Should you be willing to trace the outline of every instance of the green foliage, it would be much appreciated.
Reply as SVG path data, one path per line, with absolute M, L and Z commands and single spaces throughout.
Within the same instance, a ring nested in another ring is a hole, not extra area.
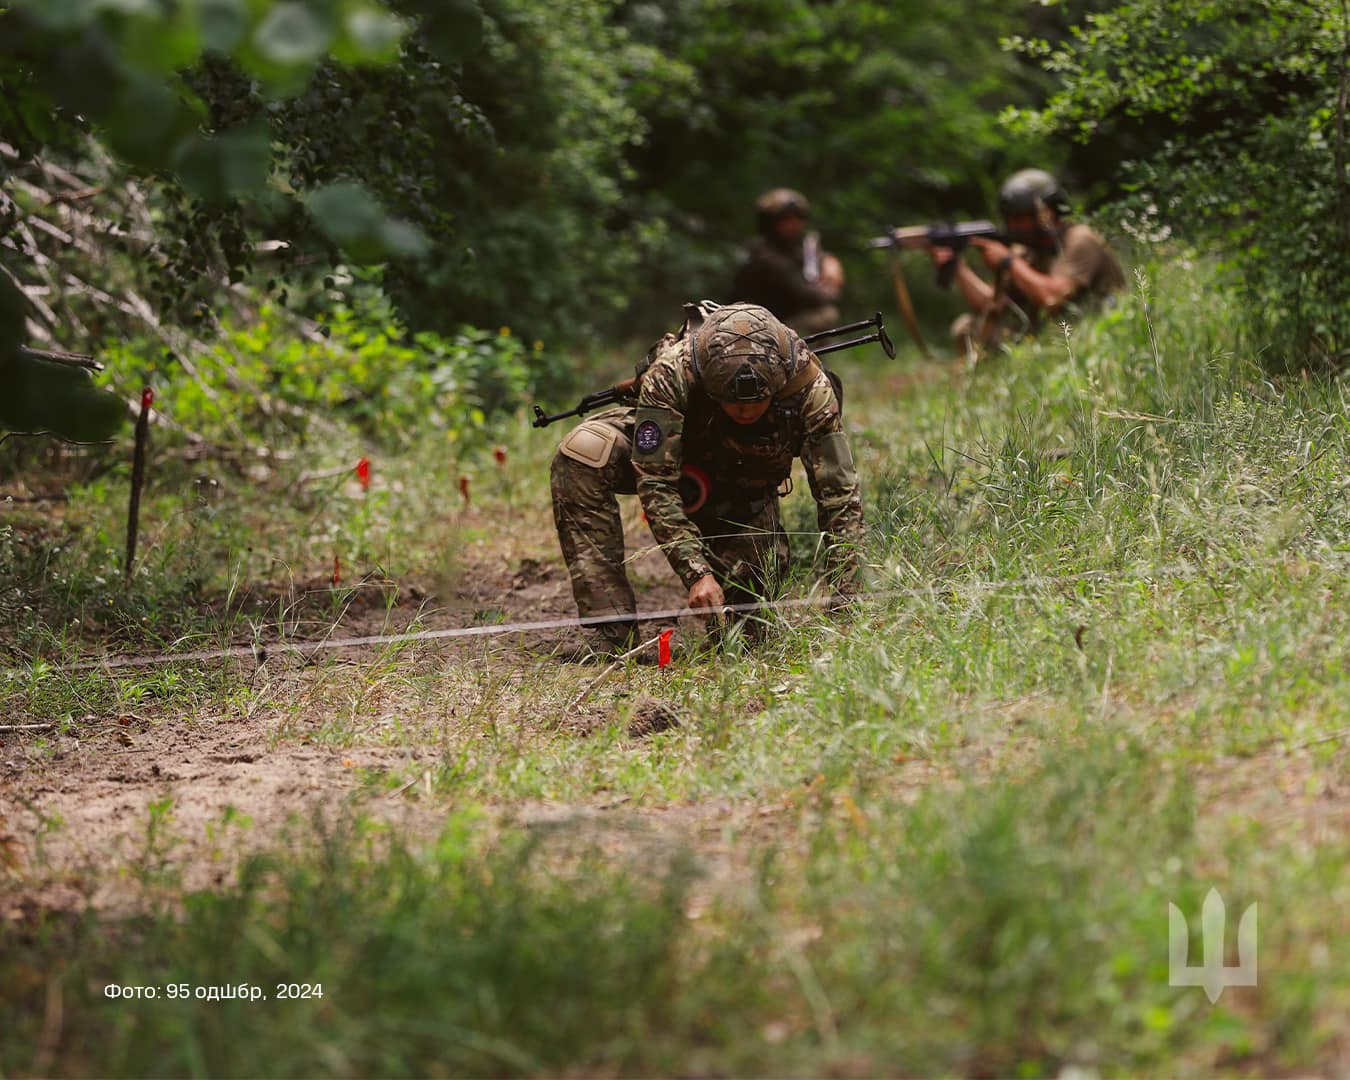
M 0 354 L 0 384 L 5 387 L 4 397 L 0 400 L 0 431 L 45 432 L 76 442 L 97 442 L 109 439 L 126 420 L 126 405 L 118 398 L 97 388 L 89 371 L 83 368 L 50 361 L 18 348 L 8 358 Z
M 640 61 L 662 66 L 662 58 L 636 45 L 611 19 L 613 0 L 493 0 L 485 4 L 482 47 L 463 58 L 452 87 L 474 106 L 477 125 L 442 119 L 445 96 L 428 98 L 441 74 L 408 64 L 390 74 L 390 99 L 427 101 L 420 113 L 408 116 L 399 137 L 408 140 L 402 153 L 415 155 L 417 174 L 426 176 L 424 203 L 446 209 L 451 217 L 433 233 L 442 249 L 433 264 L 413 272 L 395 267 L 386 275 L 385 286 L 414 324 L 444 331 L 462 323 L 517 326 L 530 336 L 576 341 L 607 325 L 629 301 L 633 271 L 653 224 L 633 220 L 625 211 L 629 150 L 644 139 L 645 126 L 629 94 L 625 71 Z M 357 121 L 380 129 L 386 117 L 377 111 Z
M 1039 59 L 1059 80 L 1059 88 L 1043 109 L 1009 113 L 1022 132 L 1068 134 L 1102 147 L 1125 141 L 1139 158 L 1130 170 L 1130 195 L 1121 205 L 1128 229 L 1155 240 L 1171 233 L 1218 248 L 1244 289 L 1245 322 L 1271 365 L 1291 369 L 1341 363 L 1350 348 L 1350 189 L 1346 171 L 1346 100 L 1350 59 L 1350 15 L 1338 0 L 1242 0 L 1219 3 L 1129 1 L 1089 17 L 1060 47 L 1015 38 L 1010 44 Z
M 20 161 L 79 147 L 86 129 L 132 170 L 164 179 L 168 244 L 145 257 L 168 310 L 192 311 L 251 263 L 252 240 L 243 225 L 248 213 L 292 220 L 292 233 L 312 234 L 315 222 L 324 240 L 359 262 L 425 254 L 427 241 L 415 224 L 391 218 L 357 178 L 320 188 L 295 173 L 283 180 L 278 171 L 288 149 L 285 126 L 273 123 L 270 111 L 305 89 L 328 56 L 352 66 L 393 61 L 407 22 L 371 0 L 328 0 L 324 2 L 217 0 L 199 3 L 110 5 L 93 0 L 21 0 L 0 10 L 0 129 Z M 12 354 L 13 342 L 23 338 L 24 306 L 7 278 L 0 285 L 0 359 L 13 380 L 33 385 L 47 376 Z M 91 420 L 81 398 L 70 398 L 71 419 L 65 421 L 61 395 L 52 395 L 46 414 L 18 403 L 4 420 L 12 426 L 78 431 L 82 437 L 108 426 Z M 438 17 L 438 44 L 477 23 L 477 7 L 463 2 Z M 212 91 L 224 83 L 234 92 L 226 107 Z M 13 222 L 0 216 L 0 237 L 10 232 Z M 304 217 L 294 196 L 308 192 Z M 212 70 L 228 75 L 210 80 Z
M 812 199 L 825 242 L 843 256 L 853 279 L 849 302 L 871 311 L 885 287 L 877 261 L 863 254 L 864 239 L 884 226 L 940 214 L 973 216 L 988 209 L 1004 173 L 1026 164 L 1055 164 L 1053 149 L 1037 140 L 1015 139 L 997 123 L 1001 106 L 1038 100 L 1036 73 L 999 50 L 998 36 L 1023 30 L 1037 6 L 980 0 L 938 6 L 917 1 L 823 4 L 802 0 L 764 0 L 733 4 L 712 0 L 681 0 L 675 3 L 628 3 L 622 9 L 623 26 L 668 63 L 646 62 L 629 71 L 631 93 L 651 132 L 631 153 L 637 180 L 629 212 L 656 225 L 655 248 L 644 264 L 644 287 L 665 306 L 694 295 L 724 299 L 741 244 L 753 230 L 753 199 L 765 189 L 785 185 L 801 188 Z M 638 309 L 650 323 L 656 313 L 646 305 Z
M 482 445 L 491 418 L 520 407 L 548 365 L 541 342 L 525 343 L 505 326 L 494 332 L 462 327 L 453 335 L 408 331 L 385 305 L 334 308 L 319 330 L 298 334 L 296 320 L 279 307 L 264 303 L 246 324 L 228 327 L 192 358 L 190 375 L 168 359 L 156 361 L 157 350 L 144 340 L 111 345 L 106 357 L 119 380 L 134 386 L 146 381 L 159 387 L 157 401 L 176 422 L 212 438 L 236 443 L 257 440 L 269 446 L 310 443 L 316 438 L 330 438 L 338 425 L 350 425 L 356 438 L 384 448 L 403 449 L 436 433 L 461 451 Z
M 970 0 L 956 6 L 763 0 L 739 5 L 697 0 L 662 5 L 601 0 L 491 0 L 483 6 L 400 0 L 387 10 L 366 1 L 183 4 L 166 16 L 156 6 L 109 7 L 72 0 L 43 15 L 35 2 L 5 13 L 14 52 L 0 50 L 0 78 L 15 90 L 2 101 L 23 156 L 41 151 L 85 153 L 78 136 L 84 121 L 125 160 L 164 178 L 152 193 L 159 236 L 136 267 L 169 317 L 185 322 L 229 299 L 221 288 L 256 269 L 255 241 L 268 240 L 269 274 L 301 280 L 335 260 L 392 258 L 382 283 L 412 327 L 448 333 L 461 324 L 518 326 L 530 337 L 577 340 L 618 326 L 649 336 L 690 296 L 722 296 L 750 223 L 750 202 L 767 185 L 797 183 L 816 199 L 827 240 L 850 261 L 862 306 L 875 307 L 883 278 L 854 242 L 890 220 L 982 209 L 1006 169 L 1046 157 L 1046 147 L 1014 143 L 996 122 L 997 106 L 1037 99 L 1030 70 L 995 48 L 997 34 L 1024 31 L 1040 7 Z
M 307 200 L 307 206 L 330 238 L 358 262 L 376 261 L 384 253 L 420 257 L 428 252 L 428 245 L 421 233 L 405 222 L 393 222 L 386 220 L 379 206 L 363 188 L 350 182 L 340 182 L 313 190 Z
M 35 153 L 56 134 L 52 123 L 37 120 L 38 113 L 53 113 L 59 122 L 74 127 L 88 119 L 115 153 L 142 170 L 172 172 L 190 194 L 210 202 L 236 195 L 261 195 L 269 178 L 270 132 L 262 125 L 201 128 L 208 118 L 206 105 L 179 73 L 211 57 L 228 57 L 266 99 L 282 100 L 305 89 L 318 65 L 330 54 L 354 64 L 390 61 L 406 26 L 371 0 L 333 0 L 311 5 L 289 0 L 247 5 L 240 0 L 172 5 L 108 5 L 89 0 L 64 0 L 60 3 L 21 1 L 0 13 L 6 47 L 0 55 L 0 76 L 23 84 L 26 94 L 10 99 L 8 120 L 16 129 L 22 153 Z M 376 249 L 362 252 L 367 259 L 384 253 Z M 324 205 L 310 208 L 324 221 Z

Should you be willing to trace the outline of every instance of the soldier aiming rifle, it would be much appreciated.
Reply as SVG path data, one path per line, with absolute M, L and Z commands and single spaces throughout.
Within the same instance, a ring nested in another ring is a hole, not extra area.
M 1126 284 L 1120 264 L 1103 238 L 1088 225 L 1070 222 L 1068 199 L 1055 177 L 1042 169 L 1025 169 L 1011 175 L 1002 187 L 999 202 L 1004 228 L 983 220 L 956 225 L 897 229 L 871 242 L 874 247 L 926 249 L 937 266 L 939 284 L 946 288 L 954 280 L 973 311 L 952 323 L 952 334 L 957 353 L 973 362 L 984 351 L 1012 337 L 1036 332 L 1047 313 L 1066 317 L 1077 313 L 1090 302 L 1103 302 Z M 975 249 L 994 276 L 992 282 L 985 281 L 961 256 L 966 247 Z M 897 261 L 893 266 L 900 305 L 905 310 L 908 298 Z

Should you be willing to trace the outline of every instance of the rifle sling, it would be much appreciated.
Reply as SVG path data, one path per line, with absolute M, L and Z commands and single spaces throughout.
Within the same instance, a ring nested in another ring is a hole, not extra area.
M 784 400 L 803 390 L 813 382 L 821 372 L 821 368 L 813 358 L 808 358 L 808 364 L 785 384 L 775 396 L 775 400 Z

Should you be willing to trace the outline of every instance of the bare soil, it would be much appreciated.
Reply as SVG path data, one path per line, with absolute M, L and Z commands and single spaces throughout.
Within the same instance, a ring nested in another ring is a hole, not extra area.
M 356 808 L 405 832 L 435 832 L 446 808 L 406 787 L 390 792 L 376 780 L 389 772 L 411 772 L 422 756 L 436 757 L 435 747 L 322 744 L 307 736 L 324 718 L 288 716 L 250 707 L 223 708 L 218 715 L 185 715 L 179 708 L 150 705 L 107 716 L 88 715 L 64 732 L 0 731 L 0 917 L 18 918 L 35 904 L 65 906 L 89 902 L 106 909 L 134 902 L 135 883 L 107 871 L 132 865 L 149 874 L 170 864 L 189 889 L 222 883 L 246 851 L 274 847 L 289 822 L 328 819 Z M 416 630 L 571 618 L 576 614 L 565 569 L 557 552 L 522 554 L 517 543 L 467 550 L 454 582 L 399 581 L 369 576 L 358 588 L 337 593 L 330 582 L 314 580 L 292 588 L 244 592 L 230 601 L 274 627 L 281 613 L 293 639 L 345 638 Z M 419 644 L 419 653 L 475 663 L 559 662 L 581 642 L 575 628 L 438 641 Z M 644 611 L 681 607 L 685 595 L 640 519 L 630 521 L 629 550 L 637 554 L 629 568 Z M 276 650 L 260 666 L 254 659 L 210 661 L 236 665 L 252 679 L 304 679 L 304 663 Z M 525 824 L 595 814 L 621 805 L 593 807 L 502 807 L 503 816 L 520 815 Z M 638 735 L 658 731 L 677 721 L 669 709 L 655 703 L 641 710 Z M 366 646 L 327 653 L 341 662 L 368 659 L 380 647 Z M 171 806 L 171 814 L 151 833 L 151 806 Z M 41 724 L 51 718 L 25 715 L 4 718 L 8 724 Z M 98 651 L 98 640 L 85 639 L 85 650 Z M 346 599 L 335 612 L 334 594 Z
M 243 853 L 276 846 L 291 821 L 329 820 L 356 809 L 406 834 L 434 835 L 449 808 L 444 800 L 419 797 L 439 752 L 429 741 L 384 745 L 373 738 L 336 746 L 311 737 L 326 717 L 286 715 L 247 703 L 204 714 L 152 704 L 108 715 L 86 715 L 65 732 L 0 731 L 0 918 L 20 918 L 37 906 L 121 908 L 135 904 L 144 886 L 120 871 L 130 866 L 148 878 L 169 867 L 189 889 L 227 881 Z M 308 640 L 572 617 L 576 613 L 562 559 L 533 526 L 464 548 L 454 578 L 395 581 L 371 574 L 354 589 L 315 578 L 291 587 L 245 591 L 230 602 L 265 627 L 285 626 L 289 637 Z M 743 880 L 749 860 L 737 857 L 740 844 L 771 834 L 780 840 L 801 807 L 791 798 L 753 805 L 723 800 L 649 807 L 600 796 L 586 804 L 510 803 L 491 808 L 500 822 L 545 828 L 576 824 L 592 841 L 629 853 L 693 845 L 721 884 Z M 1318 842 L 1342 833 L 1350 822 L 1349 737 L 1336 741 L 1242 758 L 1218 757 L 1196 772 L 1200 797 L 1210 804 Z M 417 652 L 472 666 L 559 663 L 580 642 L 576 630 L 550 630 L 424 643 Z M 685 595 L 635 512 L 627 522 L 632 576 L 644 611 L 678 608 Z M 959 779 L 950 766 L 897 758 L 891 780 L 902 797 Z M 634 708 L 628 735 L 636 744 L 682 721 L 664 701 L 644 700 Z M 252 680 L 304 680 L 308 670 L 298 658 L 277 651 L 265 662 L 229 660 Z M 579 739 L 615 719 L 610 708 L 593 700 L 567 718 L 561 729 Z M 1018 753 L 1012 734 L 1009 746 L 975 746 L 961 768 L 967 780 Z M 1011 729 L 1038 704 L 1029 699 L 999 708 Z M 329 653 L 356 664 L 371 659 L 378 645 Z M 0 724 L 44 724 L 48 717 L 17 714 Z M 83 648 L 96 652 L 105 643 L 87 626 Z M 392 791 L 382 779 L 390 773 L 414 778 Z M 171 815 L 152 830 L 155 805 L 171 807 Z

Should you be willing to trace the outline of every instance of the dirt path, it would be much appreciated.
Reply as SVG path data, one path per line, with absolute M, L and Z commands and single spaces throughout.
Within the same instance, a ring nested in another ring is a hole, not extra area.
M 413 734 L 396 742 L 380 738 L 379 719 L 344 741 L 322 737 L 337 702 L 305 691 L 322 671 L 280 656 L 265 663 L 230 661 L 256 692 L 263 682 L 297 691 L 283 695 L 247 692 L 195 712 L 171 701 L 83 717 L 60 733 L 0 732 L 0 917 L 18 918 L 36 906 L 76 906 L 88 901 L 108 910 L 136 904 L 145 882 L 167 871 L 189 889 L 225 882 L 242 854 L 279 843 L 289 824 L 358 811 L 407 835 L 434 836 L 455 804 L 429 788 L 444 751 L 436 736 L 449 720 L 418 718 L 416 699 L 399 699 L 386 706 Z M 336 612 L 333 589 L 321 581 L 283 593 L 261 591 L 242 600 L 264 625 L 275 625 L 284 606 L 291 635 L 312 638 L 570 617 L 575 613 L 564 567 L 535 530 L 523 530 L 465 550 L 454 582 L 369 580 Z M 600 795 L 583 802 L 501 801 L 488 807 L 495 821 L 530 827 L 578 826 L 590 841 L 629 855 L 693 845 L 713 880 L 736 883 L 748 874 L 743 844 L 790 831 L 797 812 L 789 798 L 751 804 L 722 799 L 647 807 Z M 1205 801 L 1268 820 L 1314 841 L 1342 829 L 1350 818 L 1350 788 L 1313 768 L 1312 753 L 1332 749 L 1319 745 L 1280 759 L 1278 790 L 1269 786 L 1269 760 L 1218 758 L 1196 777 Z M 575 630 L 444 641 L 422 647 L 398 662 L 501 673 L 563 662 L 549 654 L 576 641 Z M 635 513 L 629 523 L 632 576 L 645 610 L 679 607 L 685 595 Z M 918 760 L 897 764 L 891 781 L 904 794 L 956 780 L 951 770 Z M 1005 752 L 986 743 L 971 748 L 970 775 L 996 769 Z M 328 654 L 336 665 L 368 663 L 380 653 L 377 647 Z M 310 703 L 300 711 L 276 707 L 277 699 Z M 49 717 L 13 715 L 7 721 L 41 723 Z M 540 734 L 557 722 L 540 716 Z M 361 680 L 336 680 L 345 690 Z M 584 724 L 570 734 L 584 739 Z
M 415 773 L 418 761 L 438 758 L 437 746 L 370 744 L 361 738 L 340 747 L 310 738 L 325 716 L 294 716 L 262 705 L 268 695 L 242 695 L 240 705 L 219 705 L 210 713 L 187 714 L 178 706 L 137 706 L 113 715 L 84 717 L 61 733 L 0 732 L 0 870 L 9 865 L 8 885 L 0 871 L 0 912 L 15 914 L 32 903 L 69 904 L 89 899 L 101 907 L 116 907 L 134 896 L 134 882 L 101 871 L 128 866 L 149 875 L 171 865 L 188 888 L 224 881 L 243 852 L 273 846 L 292 819 L 329 818 L 353 808 L 406 831 L 434 833 L 447 810 L 444 800 L 418 799 L 419 791 L 389 791 L 377 781 L 387 773 Z M 283 607 L 294 638 L 344 637 L 502 622 L 522 622 L 575 616 L 569 584 L 559 556 L 541 550 L 527 553 L 519 541 L 467 551 L 453 590 L 438 594 L 433 583 L 369 580 L 334 618 L 332 586 L 316 581 L 281 594 L 256 593 L 238 601 L 272 626 Z M 523 663 L 563 663 L 549 657 L 578 643 L 575 629 L 453 640 L 418 647 L 420 655 L 518 667 Z M 685 596 L 644 525 L 630 522 L 631 575 L 646 611 L 679 607 Z M 253 661 L 228 661 L 256 688 L 261 680 L 300 682 L 308 675 L 296 658 L 272 658 L 260 667 Z M 603 807 L 502 807 L 504 816 L 521 812 L 525 824 L 602 813 Z M 338 664 L 364 662 L 377 653 L 377 646 L 327 653 Z M 15 722 L 40 723 L 49 718 L 24 715 Z

